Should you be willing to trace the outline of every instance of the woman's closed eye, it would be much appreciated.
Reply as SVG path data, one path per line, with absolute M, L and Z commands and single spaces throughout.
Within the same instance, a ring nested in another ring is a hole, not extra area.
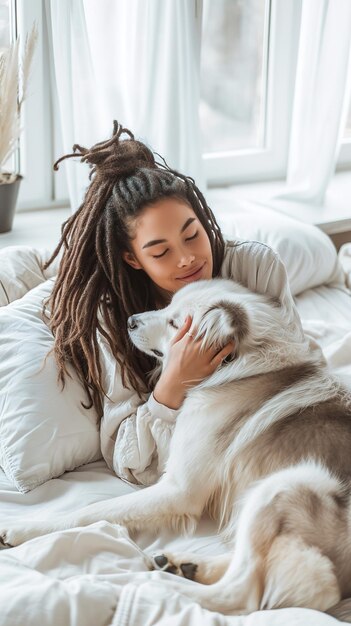
M 190 241 L 196 239 L 199 234 L 197 230 L 196 233 L 192 236 L 185 239 L 185 241 Z M 170 249 L 166 249 L 164 252 L 158 255 L 153 255 L 153 258 L 160 258 L 164 256 L 168 251 Z
M 168 251 L 168 250 L 167 248 L 164 252 L 159 255 L 152 255 L 154 259 L 155 258 L 160 258 L 164 256 Z
M 190 237 L 186 238 L 186 241 L 194 240 L 198 235 L 198 231 L 196 231 L 194 235 Z

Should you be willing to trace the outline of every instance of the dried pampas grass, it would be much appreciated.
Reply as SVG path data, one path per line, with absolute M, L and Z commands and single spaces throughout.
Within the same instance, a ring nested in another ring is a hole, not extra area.
M 25 45 L 22 63 L 19 62 L 19 38 L 7 49 L 0 54 L 0 184 L 4 184 L 12 182 L 18 177 L 16 173 L 6 173 L 3 171 L 5 164 L 16 150 L 21 130 L 21 108 L 26 96 L 31 65 L 37 40 L 38 34 L 36 25 L 34 25 L 29 35 L 27 35 Z

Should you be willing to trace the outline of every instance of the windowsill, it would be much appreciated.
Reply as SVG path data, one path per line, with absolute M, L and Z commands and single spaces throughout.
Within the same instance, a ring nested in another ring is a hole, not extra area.
M 314 205 L 293 201 L 270 199 L 277 194 L 281 193 L 285 190 L 283 181 L 276 181 L 264 182 L 209 189 L 206 194 L 208 200 L 215 213 L 227 212 L 246 201 L 253 202 L 286 214 L 294 218 L 317 226 L 328 235 L 351 231 L 351 171 L 336 173 L 329 186 L 323 205 Z

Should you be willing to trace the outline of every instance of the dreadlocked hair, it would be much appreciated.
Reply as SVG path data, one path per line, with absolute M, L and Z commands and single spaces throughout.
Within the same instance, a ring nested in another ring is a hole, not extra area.
M 52 255 L 45 265 L 45 269 L 62 253 L 54 288 L 45 306 L 45 311 L 50 310 L 48 322 L 55 338 L 53 350 L 58 369 L 58 378 L 64 387 L 68 363 L 75 369 L 88 397 L 85 408 L 95 408 L 100 418 L 102 413 L 102 397 L 107 393 L 103 387 L 98 338 L 100 332 L 102 341 L 107 341 L 110 349 L 120 368 L 123 386 L 135 389 L 140 398 L 151 390 L 150 374 L 156 365 L 156 360 L 136 349 L 129 340 L 127 329 L 127 318 L 133 314 L 156 309 L 155 293 L 148 275 L 142 270 L 135 270 L 123 260 L 122 252 L 131 251 L 128 224 L 137 217 L 145 206 L 165 197 L 174 197 L 184 200 L 191 206 L 207 233 L 212 247 L 214 276 L 218 275 L 224 255 L 224 241 L 218 225 L 203 196 L 192 179 L 168 167 L 164 159 L 141 142 L 136 140 L 131 132 L 114 121 L 112 137 L 87 149 L 77 144 L 73 145 L 73 153 L 61 157 L 54 165 L 55 171 L 62 160 L 79 156 L 81 161 L 89 164 L 91 181 L 81 206 L 61 227 L 61 238 Z M 161 158 L 161 162 L 156 161 L 154 154 Z

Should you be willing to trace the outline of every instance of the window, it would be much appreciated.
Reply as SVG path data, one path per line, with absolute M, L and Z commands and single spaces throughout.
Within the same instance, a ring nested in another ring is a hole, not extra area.
M 301 0 L 219 0 L 215 3 L 210 0 L 204 0 L 201 63 L 201 98 L 200 111 L 206 175 L 210 186 L 283 177 L 286 170 L 295 70 L 296 66 L 301 8 Z
M 203 0 L 200 92 L 200 115 L 205 173 L 210 187 L 236 183 L 285 178 L 287 162 L 300 24 L 302 0 Z M 53 95 L 54 80 L 45 10 L 49 4 L 42 0 L 0 0 L 0 47 L 8 45 L 15 24 L 22 41 L 36 20 L 40 35 L 29 84 L 29 95 L 24 105 L 23 128 L 19 152 L 21 172 L 24 176 L 18 203 L 20 208 L 63 205 L 68 195 L 64 166 L 53 175 L 52 164 L 63 152 L 56 99 Z M 343 145 L 340 153 L 339 168 L 351 168 L 351 105 Z
M 237 150 L 264 148 L 264 127 L 266 100 L 269 20 L 270 0 L 219 0 L 215 2 L 205 0 L 203 7 L 202 49 L 201 56 L 201 90 L 200 117 L 204 149 L 205 153 L 231 152 Z
M 205 173 L 210 186 L 274 179 L 285 178 L 289 144 L 289 139 L 300 26 L 302 0 L 219 0 L 215 2 L 203 0 L 203 13 L 200 90 L 201 94 L 200 115 Z M 351 168 L 351 102 L 337 166 L 338 170 Z

